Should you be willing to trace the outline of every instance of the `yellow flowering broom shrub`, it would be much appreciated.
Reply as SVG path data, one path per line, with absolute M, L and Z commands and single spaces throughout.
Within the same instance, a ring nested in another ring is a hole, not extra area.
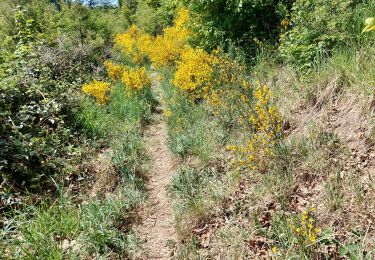
M 182 53 L 180 61 L 177 62 L 177 67 L 176 71 L 174 75 L 173 82 L 177 87 L 189 94 L 189 97 L 193 98 L 193 99 L 206 96 L 211 88 L 213 79 L 213 60 L 212 56 L 203 50 L 199 49 L 188 48 L 184 53 Z
M 187 45 L 188 38 L 191 36 L 191 30 L 187 29 L 187 24 L 189 20 L 189 11 L 186 9 L 180 9 L 174 21 L 174 26 L 163 29 L 163 34 L 158 36 L 153 40 L 152 44 L 150 44 L 141 48 L 149 57 L 152 63 L 156 68 L 167 67 L 172 67 L 179 58 L 182 52 L 184 52 Z
M 243 120 L 239 117 L 242 114 L 248 114 L 249 106 L 252 106 L 252 95 L 253 95 L 249 80 L 246 75 L 244 66 L 238 62 L 220 53 L 220 50 L 217 50 L 212 54 L 213 58 L 214 73 L 213 78 L 213 87 L 207 97 L 208 102 L 212 109 L 214 114 L 218 116 L 222 122 L 229 126 L 236 124 L 242 123 Z M 234 121 L 238 120 L 238 122 Z
M 248 115 L 245 114 L 242 119 L 244 124 L 250 125 L 252 129 L 251 137 L 246 140 L 244 145 L 240 144 L 240 145 L 229 146 L 228 149 L 236 152 L 239 158 L 236 162 L 241 165 L 243 165 L 255 170 L 264 170 L 267 163 L 274 154 L 272 149 L 281 135 L 282 119 L 281 115 L 276 105 L 272 104 L 271 98 L 272 94 L 270 89 L 267 85 L 256 87 L 255 95 L 256 103 L 254 110 L 250 108 Z
M 106 68 L 108 76 L 113 80 L 116 80 L 121 79 L 123 72 L 123 67 L 121 65 L 115 64 L 110 61 L 106 61 L 105 60 L 104 65 Z
M 311 208 L 307 210 L 304 210 L 301 214 L 298 219 L 294 220 L 289 219 L 289 226 L 291 233 L 296 239 L 298 244 L 303 247 L 316 243 L 318 236 L 321 232 L 320 228 L 317 227 L 316 222 L 315 212 L 316 210 L 315 208 Z
M 184 50 L 187 44 L 188 37 L 192 34 L 186 25 L 189 19 L 189 13 L 187 9 L 180 9 L 174 21 L 174 25 L 163 30 L 163 34 L 154 38 L 147 34 L 141 33 L 136 25 L 132 25 L 126 33 L 122 34 L 118 34 L 115 38 L 115 46 L 121 50 L 126 56 L 130 57 L 133 62 L 137 64 L 143 64 L 148 56 L 154 66 L 158 68 L 172 66 L 178 60 L 180 55 Z
M 177 61 L 177 68 L 173 79 L 173 83 L 182 90 L 190 93 L 192 98 L 207 98 L 215 110 L 219 110 L 218 104 L 222 104 L 222 101 L 230 96 L 234 98 L 241 96 L 242 90 L 250 86 L 249 82 L 244 78 L 243 73 L 244 67 L 237 64 L 237 62 L 219 54 L 220 50 L 217 50 L 210 54 L 203 50 L 198 48 L 186 48 L 186 50 L 182 53 L 179 61 Z M 232 94 L 237 91 L 236 95 Z
M 212 54 L 214 62 L 213 63 L 215 66 L 215 84 L 219 87 L 225 87 L 229 84 L 233 85 L 234 84 L 238 85 L 238 84 L 242 83 L 244 72 L 246 68 L 237 61 L 230 58 L 219 49 L 217 49 Z
M 249 108 L 252 104 L 252 97 L 245 92 L 241 91 L 241 89 L 232 87 L 228 85 L 228 88 L 213 88 L 207 97 L 207 101 L 211 108 L 214 115 L 218 117 L 223 124 L 227 127 L 232 127 L 236 125 L 240 126 L 244 125 L 243 114 L 248 114 Z M 251 89 L 249 85 L 248 90 L 251 93 Z M 249 81 L 245 81 L 247 86 L 248 82 Z
M 123 34 L 118 34 L 114 40 L 116 48 L 120 49 L 123 54 L 131 59 L 134 63 L 139 64 L 143 64 L 148 56 L 145 51 L 149 49 L 149 47 L 152 43 L 152 37 L 146 34 L 141 33 L 136 25 L 132 25 L 128 30 L 128 31 Z
M 97 102 L 101 104 L 102 104 L 106 103 L 109 99 L 108 95 L 111 89 L 111 85 L 109 84 L 111 83 L 94 80 L 92 83 L 88 83 L 83 85 L 82 88 L 82 90 L 85 94 L 94 96 Z
M 257 103 L 255 107 L 255 113 L 250 117 L 250 121 L 251 121 L 254 128 L 257 132 L 262 132 L 267 133 L 270 137 L 270 139 L 275 138 L 277 134 L 281 131 L 281 116 L 277 107 L 271 104 L 271 97 L 272 93 L 270 89 L 266 84 L 262 86 L 258 86 L 255 93 L 255 96 L 257 100 Z
M 135 92 L 137 92 L 143 89 L 151 87 L 151 81 L 152 83 L 151 77 L 147 72 L 145 68 L 143 67 L 141 68 L 133 68 L 127 69 L 123 72 L 122 81 L 125 86 L 128 93 Z

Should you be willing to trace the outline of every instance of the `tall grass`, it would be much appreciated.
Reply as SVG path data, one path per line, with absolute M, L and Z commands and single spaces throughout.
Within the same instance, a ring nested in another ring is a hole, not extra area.
M 184 158 L 191 156 L 195 156 L 205 164 L 219 155 L 215 152 L 218 145 L 223 144 L 225 135 L 224 130 L 213 116 L 208 105 L 203 101 L 194 101 L 190 99 L 174 86 L 170 84 L 169 80 L 170 76 L 166 75 L 162 85 L 164 92 L 165 109 L 169 114 L 166 115 L 166 119 L 168 124 L 168 139 L 171 150 L 176 154 Z
M 80 205 L 75 205 L 71 197 L 62 196 L 50 205 L 45 202 L 37 206 L 30 206 L 26 212 L 17 219 L 17 228 L 19 232 L 18 236 L 8 241 L 8 256 L 25 259 L 33 259 L 37 258 L 46 259 L 60 259 L 81 257 L 85 255 L 89 255 L 98 257 L 113 254 L 121 256 L 125 254 L 128 246 L 128 237 L 132 235 L 122 232 L 122 221 L 127 218 L 127 211 L 139 201 L 135 200 L 130 201 L 122 192 L 117 198 L 111 196 L 103 201 L 93 200 L 86 201 Z
M 174 175 L 169 188 L 170 193 L 174 201 L 173 204 L 173 208 L 176 226 L 177 230 L 182 237 L 189 237 L 191 230 L 200 225 L 222 210 L 221 205 L 223 200 L 230 191 L 228 187 L 232 179 L 230 175 L 216 172 L 216 173 L 211 170 L 203 168 L 195 168 L 184 164 Z
M 84 194 L 77 194 L 63 190 L 57 199 L 44 199 L 40 202 L 33 205 L 26 205 L 21 214 L 17 214 L 13 216 L 12 234 L 7 234 L 2 244 L 6 248 L 4 252 L 6 257 L 28 259 L 73 259 L 89 257 L 94 258 L 114 258 L 130 257 L 135 251 L 140 250 L 136 239 L 130 229 L 129 223 L 132 217 L 131 210 L 139 203 L 145 199 L 145 192 L 143 176 L 147 166 L 147 157 L 144 151 L 142 132 L 142 126 L 151 120 L 151 112 L 155 103 L 151 93 L 145 93 L 141 96 L 128 96 L 122 86 L 118 85 L 112 94 L 112 98 L 107 106 L 99 105 L 88 99 L 83 102 L 82 110 L 78 117 L 91 139 L 98 141 L 109 148 L 111 163 L 116 170 L 120 180 L 118 186 L 113 194 L 107 195 L 104 199 L 90 198 Z

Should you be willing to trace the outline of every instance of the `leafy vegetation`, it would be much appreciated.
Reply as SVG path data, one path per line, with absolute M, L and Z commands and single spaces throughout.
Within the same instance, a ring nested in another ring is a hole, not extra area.
M 135 258 L 143 254 L 141 242 L 132 229 L 133 219 L 140 204 L 147 199 L 148 156 L 145 149 L 144 131 L 160 110 L 167 125 L 168 146 L 179 162 L 168 189 L 171 198 L 176 230 L 179 236 L 177 258 L 300 259 L 372 259 L 375 254 L 375 232 L 373 228 L 375 155 L 374 84 L 374 1 L 352 0 L 207 1 L 123 0 L 114 5 L 106 1 L 64 1 L 4 0 L 0 5 L 0 110 L 0 147 L 1 249 L 5 258 L 35 259 L 94 258 Z M 155 87 L 157 80 L 162 88 Z

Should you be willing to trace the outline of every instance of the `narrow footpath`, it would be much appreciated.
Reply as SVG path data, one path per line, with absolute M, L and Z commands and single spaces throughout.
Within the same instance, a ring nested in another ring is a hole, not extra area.
M 144 254 L 140 259 L 170 259 L 174 251 L 177 240 L 177 235 L 174 228 L 173 221 L 173 217 L 170 200 L 166 190 L 167 186 L 170 182 L 174 170 L 176 165 L 176 161 L 169 149 L 167 145 L 167 126 L 163 119 L 162 115 L 155 115 L 155 122 L 146 130 L 146 141 L 147 151 L 151 159 L 151 168 L 149 174 L 148 187 L 149 198 L 139 213 L 141 220 L 140 224 L 134 228 L 136 235 L 140 238 L 143 243 Z M 156 74 L 153 74 L 153 88 L 159 89 Z

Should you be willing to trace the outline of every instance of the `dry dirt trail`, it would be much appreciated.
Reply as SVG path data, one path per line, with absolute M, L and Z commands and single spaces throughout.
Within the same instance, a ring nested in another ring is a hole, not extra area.
M 137 235 L 143 243 L 143 247 L 144 251 L 142 256 L 136 259 L 170 259 L 173 253 L 177 238 L 173 223 L 173 218 L 170 200 L 166 190 L 167 186 L 170 182 L 177 160 L 174 158 L 167 145 L 167 127 L 161 115 L 155 115 L 155 121 L 146 131 L 146 146 L 148 154 L 151 158 L 151 165 L 147 187 L 149 196 L 148 200 L 139 212 L 141 222 L 134 228 Z M 155 72 L 153 75 L 153 87 L 158 90 L 158 83 Z

